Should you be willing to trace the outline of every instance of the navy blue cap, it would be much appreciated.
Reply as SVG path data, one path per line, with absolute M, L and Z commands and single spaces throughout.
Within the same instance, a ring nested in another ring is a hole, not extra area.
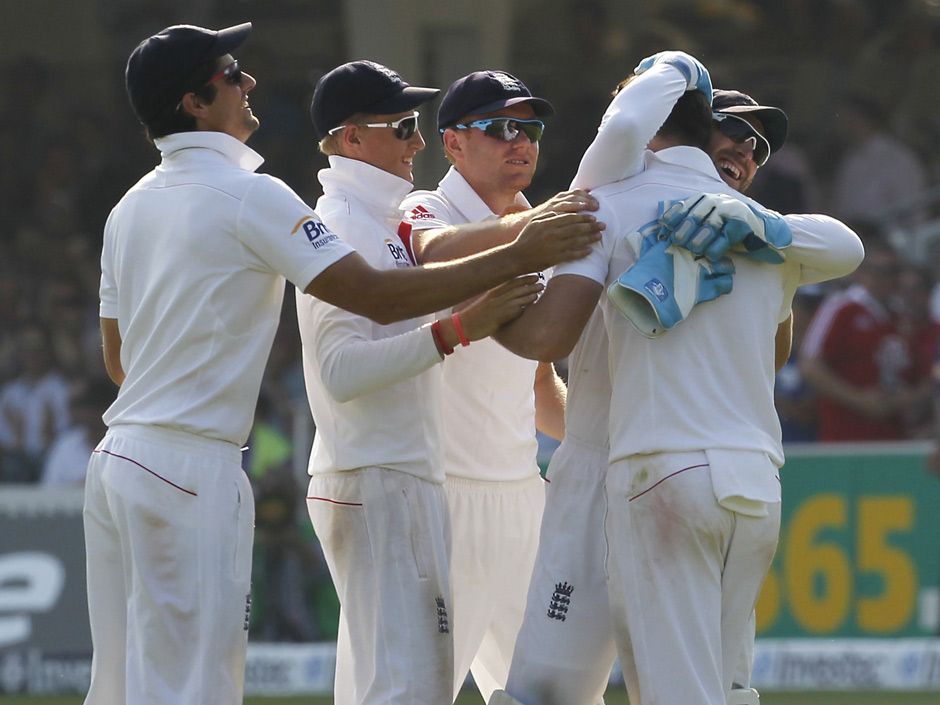
M 455 81 L 447 90 L 441 102 L 438 112 L 438 128 L 442 130 L 454 125 L 467 116 L 487 114 L 520 103 L 531 103 L 536 117 L 546 117 L 554 114 L 554 107 L 545 99 L 534 97 L 522 81 L 506 72 L 494 70 L 486 70 L 474 72 Z
M 125 74 L 126 89 L 135 113 L 140 121 L 146 125 L 167 108 L 178 104 L 186 92 L 195 90 L 191 84 L 201 67 L 239 47 L 248 37 L 252 29 L 252 23 L 248 22 L 217 31 L 190 25 L 176 25 L 168 27 L 141 42 L 129 56 Z
M 311 118 L 319 139 L 325 137 L 330 129 L 337 127 L 354 114 L 361 113 L 376 115 L 389 115 L 412 110 L 437 96 L 440 89 L 412 86 L 404 81 L 398 73 L 387 67 L 372 61 L 358 60 L 338 66 L 322 76 L 316 84 L 310 108 Z
M 784 111 L 776 107 L 759 105 L 752 97 L 740 91 L 716 89 L 713 92 L 712 108 L 713 112 L 735 115 L 752 114 L 760 120 L 764 128 L 764 134 L 769 144 L 771 153 L 775 152 L 784 145 L 788 131 L 788 116 Z

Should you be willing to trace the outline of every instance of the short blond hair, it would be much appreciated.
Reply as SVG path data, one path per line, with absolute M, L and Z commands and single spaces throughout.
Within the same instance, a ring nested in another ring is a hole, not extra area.
M 318 148 L 321 153 L 328 156 L 342 155 L 340 147 L 339 131 L 326 135 L 318 142 Z M 344 120 L 338 125 L 331 129 L 345 125 L 360 124 L 365 122 L 369 122 L 372 115 L 365 113 L 355 113 Z

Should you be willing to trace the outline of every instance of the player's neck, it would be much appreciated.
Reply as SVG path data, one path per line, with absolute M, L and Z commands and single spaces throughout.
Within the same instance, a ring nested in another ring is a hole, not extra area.
M 510 191 L 490 188 L 486 188 L 486 184 L 480 184 L 479 188 L 475 185 L 471 185 L 476 193 L 495 215 L 500 216 L 512 211 L 516 205 L 518 193 L 518 191 Z

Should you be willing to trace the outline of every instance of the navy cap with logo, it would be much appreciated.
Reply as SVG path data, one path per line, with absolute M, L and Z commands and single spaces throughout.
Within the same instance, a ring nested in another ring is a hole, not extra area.
M 315 88 L 310 108 L 312 122 L 319 138 L 325 137 L 330 129 L 337 127 L 350 117 L 358 113 L 377 115 L 390 115 L 412 110 L 437 96 L 440 89 L 412 86 L 404 81 L 398 73 L 378 63 L 365 60 L 358 60 L 341 65 L 328 72 L 319 79 Z
M 770 153 L 774 153 L 782 147 L 786 140 L 788 129 L 788 116 L 784 111 L 776 107 L 759 105 L 753 98 L 743 92 L 732 90 L 714 89 L 713 93 L 712 110 L 717 113 L 724 113 L 733 115 L 752 114 L 760 120 L 764 128 L 764 134 L 770 146 Z
M 129 56 L 125 74 L 126 89 L 135 113 L 141 122 L 147 125 L 163 111 L 177 105 L 186 92 L 196 90 L 192 83 L 200 69 L 215 59 L 229 53 L 244 43 L 251 31 L 253 25 L 249 22 L 216 31 L 190 25 L 176 25 L 168 27 L 141 42 Z
M 554 107 L 545 99 L 534 97 L 522 81 L 505 71 L 485 70 L 474 72 L 455 81 L 447 90 L 441 102 L 438 113 L 438 128 L 442 130 L 456 124 L 465 117 L 490 113 L 520 103 L 530 103 L 537 117 L 546 117 L 554 114 Z

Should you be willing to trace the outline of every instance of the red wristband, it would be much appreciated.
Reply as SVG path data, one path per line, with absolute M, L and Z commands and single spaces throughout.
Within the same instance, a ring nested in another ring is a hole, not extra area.
M 464 332 L 460 318 L 459 313 L 452 313 L 451 320 L 458 340 L 462 346 L 470 346 L 470 341 L 466 336 Z
M 441 325 L 440 321 L 435 321 L 431 326 L 432 337 L 439 352 L 443 355 L 448 355 L 454 352 L 453 348 L 448 348 L 444 342 L 441 330 Z

